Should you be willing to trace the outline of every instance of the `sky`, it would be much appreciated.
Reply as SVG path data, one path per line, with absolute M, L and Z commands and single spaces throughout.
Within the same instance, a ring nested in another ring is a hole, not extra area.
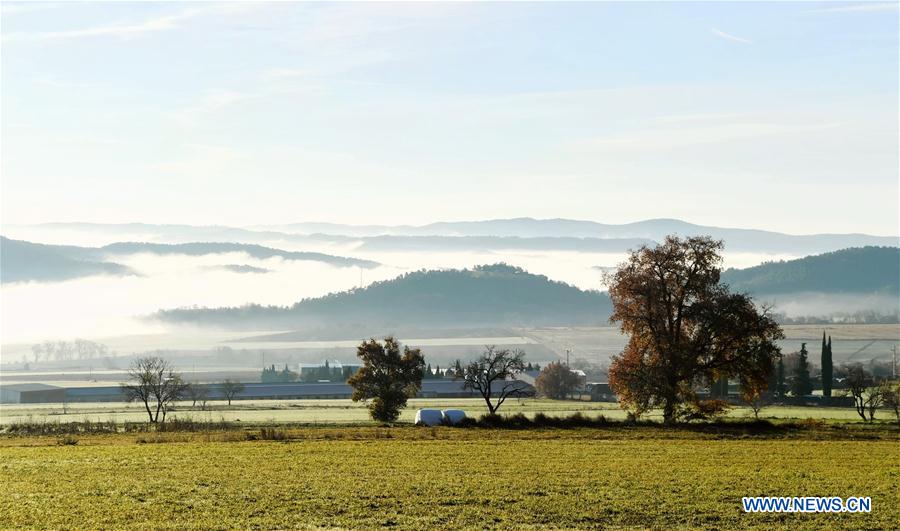
M 898 3 L 378 3 L 3 3 L 0 7 L 0 196 L 0 223 L 11 224 L 69 221 L 250 225 L 318 221 L 359 224 L 423 224 L 436 221 L 514 217 L 561 217 L 617 223 L 664 217 L 711 225 L 768 229 L 791 233 L 853 232 L 898 235 Z

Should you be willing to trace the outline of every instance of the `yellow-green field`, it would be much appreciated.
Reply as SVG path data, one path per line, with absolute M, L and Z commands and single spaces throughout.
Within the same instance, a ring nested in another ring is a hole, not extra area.
M 896 429 L 885 426 L 861 439 L 850 430 L 831 430 L 827 438 L 800 434 L 776 439 L 732 436 L 648 427 L 512 430 L 398 427 L 297 428 L 281 432 L 287 440 L 245 440 L 247 432 L 124 434 L 80 437 L 77 445 L 63 446 L 53 437 L 0 437 L 0 528 L 221 528 L 370 527 L 394 525 L 409 528 L 563 527 L 586 528 L 613 526 L 668 529 L 702 527 L 729 529 L 749 527 L 892 529 L 900 519 L 900 449 Z M 870 514 L 746 514 L 741 511 L 741 496 L 872 496 L 873 506 Z
M 236 401 L 230 406 L 223 402 L 211 402 L 209 411 L 190 407 L 190 403 L 181 403 L 172 414 L 176 417 L 189 418 L 199 421 L 218 421 L 279 424 L 292 423 L 343 424 L 371 424 L 365 405 L 345 398 L 332 400 L 280 400 Z M 0 426 L 18 422 L 63 422 L 97 421 L 138 422 L 146 420 L 146 415 L 138 404 L 112 403 L 71 403 L 64 406 L 60 404 L 5 404 L 0 407 Z M 553 415 L 565 415 L 579 411 L 588 414 L 601 414 L 612 419 L 624 419 L 626 415 L 615 403 L 560 401 L 536 399 L 513 400 L 505 403 L 500 413 L 507 414 L 523 413 L 530 416 L 538 412 Z M 794 407 L 772 406 L 763 409 L 759 416 L 774 419 L 827 419 L 848 421 L 859 419 L 853 408 Z M 463 409 L 473 418 L 488 413 L 482 400 L 467 399 L 412 399 L 401 415 L 400 422 L 412 422 L 418 408 Z M 734 407 L 727 415 L 732 418 L 746 418 L 753 415 L 748 408 Z M 659 420 L 660 416 L 651 412 L 646 418 Z M 885 411 L 879 415 L 887 419 L 890 414 Z

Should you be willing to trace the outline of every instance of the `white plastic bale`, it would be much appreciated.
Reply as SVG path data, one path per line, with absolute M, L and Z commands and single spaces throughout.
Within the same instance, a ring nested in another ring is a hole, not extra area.
M 463 410 L 455 409 L 448 409 L 442 411 L 445 421 L 450 424 L 455 425 L 459 423 L 466 418 L 466 414 Z
M 415 424 L 418 425 L 434 426 L 442 424 L 443 420 L 443 416 L 441 411 L 436 409 L 420 409 L 416 411 Z

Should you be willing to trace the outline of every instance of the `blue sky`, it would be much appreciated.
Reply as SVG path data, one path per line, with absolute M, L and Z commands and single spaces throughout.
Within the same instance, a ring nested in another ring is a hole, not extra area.
M 795 233 L 836 232 L 898 233 L 898 3 L 465 3 L 443 4 L 322 3 L 87 3 L 51 4 L 2 2 L 2 222 L 87 221 L 250 225 L 287 222 L 406 223 L 521 216 L 581 218 L 610 223 L 669 216 L 706 224 L 763 228 Z

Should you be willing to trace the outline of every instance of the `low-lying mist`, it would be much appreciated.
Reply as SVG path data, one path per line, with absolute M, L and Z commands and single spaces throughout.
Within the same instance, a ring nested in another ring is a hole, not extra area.
M 602 269 L 613 267 L 625 259 L 625 253 L 541 252 L 509 250 L 490 252 L 394 252 L 366 253 L 357 252 L 353 241 L 337 244 L 329 241 L 306 246 L 282 240 L 264 243 L 285 250 L 318 252 L 369 259 L 383 264 L 376 268 L 338 267 L 318 262 L 286 260 L 279 258 L 257 259 L 240 252 L 199 256 L 141 254 L 125 256 L 108 255 L 107 260 L 125 265 L 136 271 L 140 276 L 108 277 L 98 276 L 53 283 L 3 284 L 1 302 L 0 332 L 3 344 L 32 342 L 79 337 L 91 339 L 123 335 L 162 333 L 167 330 L 162 325 L 138 319 L 160 309 L 196 306 L 238 306 L 250 303 L 269 305 L 289 305 L 303 298 L 320 296 L 394 278 L 406 272 L 422 269 L 470 268 L 476 265 L 503 262 L 586 289 L 604 290 Z M 726 266 L 743 267 L 774 259 L 791 258 L 783 256 L 726 253 Z M 110 243 L 109 238 L 78 237 L 66 234 L 73 239 L 62 243 L 96 245 Z M 16 234 L 16 237 L 33 237 L 39 234 Z

